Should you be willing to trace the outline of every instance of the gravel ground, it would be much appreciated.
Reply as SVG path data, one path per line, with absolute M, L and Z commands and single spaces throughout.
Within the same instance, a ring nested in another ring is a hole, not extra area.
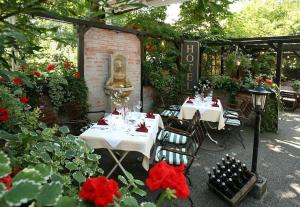
M 259 147 L 258 170 L 260 175 L 267 178 L 267 192 L 262 199 L 258 200 L 248 195 L 239 206 L 242 207 L 300 207 L 300 109 L 292 114 L 287 112 L 281 114 L 279 124 L 279 129 L 277 134 L 271 133 L 262 133 Z M 207 187 L 206 183 L 208 179 L 206 171 L 215 165 L 227 153 L 236 155 L 236 158 L 244 162 L 250 169 L 251 165 L 253 140 L 253 130 L 249 128 L 245 128 L 242 132 L 246 149 L 243 148 L 239 141 L 232 136 L 223 140 L 220 138 L 217 140 L 221 142 L 226 142 L 227 146 L 225 150 L 219 151 L 217 146 L 207 139 L 204 142 L 200 150 L 191 170 L 191 177 L 193 185 L 191 188 L 191 196 L 196 207 L 224 207 L 229 206 L 211 191 Z M 127 170 L 132 173 L 135 177 L 144 181 L 147 175 L 147 173 L 135 159 L 141 155 L 132 152 L 124 162 Z M 112 166 L 113 162 L 107 152 L 101 150 L 102 158 L 102 164 L 106 173 L 108 169 Z M 187 200 L 165 205 L 168 206 L 189 207 L 191 205 Z M 158 194 L 150 193 L 143 200 L 154 200 Z M 122 173 L 118 169 L 114 175 Z M 216 138 L 221 136 L 215 133 Z

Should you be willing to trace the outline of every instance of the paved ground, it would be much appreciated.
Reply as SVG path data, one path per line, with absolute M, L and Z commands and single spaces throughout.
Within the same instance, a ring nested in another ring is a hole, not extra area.
M 266 195 L 260 201 L 249 196 L 246 197 L 239 207 L 257 207 L 261 206 L 266 207 L 300 207 L 300 109 L 294 113 L 284 113 L 280 116 L 279 129 L 277 134 L 271 133 L 265 133 L 261 134 L 261 138 L 259 151 L 258 168 L 258 172 L 268 180 Z M 237 158 L 246 163 L 250 169 L 251 164 L 253 136 L 253 131 L 248 128 L 243 132 L 246 148 L 244 150 L 238 140 L 232 137 L 226 140 L 227 146 L 226 150 L 220 151 L 211 151 L 218 148 L 207 139 L 203 144 L 203 149 L 201 149 L 197 158 L 193 165 L 191 177 L 193 184 L 191 189 L 193 201 L 197 207 L 222 207 L 229 206 L 207 188 L 206 183 L 208 178 L 206 172 L 210 168 L 223 157 L 226 153 L 235 154 Z M 133 153 L 126 161 L 126 165 L 131 172 L 139 179 L 144 180 L 147 174 L 141 167 L 141 165 L 136 163 L 136 159 L 139 155 Z M 103 168 L 109 168 L 113 164 L 106 153 L 101 152 L 103 157 L 102 161 L 105 167 Z M 170 206 L 186 207 L 190 206 L 189 201 L 183 201 L 165 205 Z M 150 193 L 145 200 L 155 200 L 156 194 Z M 119 170 L 116 174 L 121 172 Z

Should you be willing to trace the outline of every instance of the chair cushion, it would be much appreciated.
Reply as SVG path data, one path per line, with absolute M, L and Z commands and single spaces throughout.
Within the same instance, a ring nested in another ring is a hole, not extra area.
M 239 117 L 239 113 L 235 111 L 229 110 L 225 110 L 224 113 L 224 117 L 231 118 L 238 118 Z
M 163 111 L 159 114 L 162 116 L 169 117 L 173 116 L 177 117 L 179 113 L 179 111 L 176 111 L 168 110 L 167 109 Z
M 233 119 L 229 118 L 225 120 L 225 124 L 227 125 L 234 126 L 240 126 L 241 124 L 240 120 L 238 119 Z
M 162 160 L 164 160 L 169 164 L 174 165 L 178 165 L 182 164 L 182 163 L 186 165 L 188 162 L 188 160 L 187 155 L 185 155 L 178 153 L 173 152 L 165 150 L 161 150 L 161 146 L 158 146 L 155 155 L 155 161 L 158 162 Z M 184 152 L 187 150 L 184 148 L 179 149 L 183 152 Z
M 282 100 L 285 101 L 296 102 L 296 99 L 294 98 L 282 97 Z
M 166 141 L 170 143 L 181 144 L 186 144 L 187 140 L 187 137 L 183 135 L 178 134 L 171 132 L 163 130 L 161 130 L 158 136 L 158 140 L 161 141 Z

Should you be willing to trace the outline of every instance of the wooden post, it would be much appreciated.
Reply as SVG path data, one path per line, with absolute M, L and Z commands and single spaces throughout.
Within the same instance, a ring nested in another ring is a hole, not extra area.
M 220 63 L 220 67 L 221 71 L 220 72 L 222 77 L 224 74 L 224 46 L 222 46 L 221 49 Z
M 200 46 L 199 55 L 199 74 L 198 72 L 199 76 L 198 76 L 200 80 L 201 76 L 202 70 L 202 65 L 203 55 L 205 48 Z
M 81 77 L 84 78 L 84 35 L 87 30 L 88 32 L 89 27 L 83 25 L 79 25 L 78 28 L 78 58 L 78 70 L 79 72 Z
M 282 60 L 282 43 L 278 43 L 276 53 L 276 71 L 275 82 L 279 87 L 281 84 L 281 76 Z

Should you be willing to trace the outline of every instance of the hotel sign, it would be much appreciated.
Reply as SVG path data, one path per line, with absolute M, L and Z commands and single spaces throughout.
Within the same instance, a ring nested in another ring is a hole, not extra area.
M 186 40 L 181 46 L 181 50 L 182 64 L 187 66 L 188 70 L 186 77 L 186 89 L 188 90 L 192 90 L 194 85 L 196 85 L 198 81 L 199 63 L 199 42 L 197 41 L 192 41 Z

